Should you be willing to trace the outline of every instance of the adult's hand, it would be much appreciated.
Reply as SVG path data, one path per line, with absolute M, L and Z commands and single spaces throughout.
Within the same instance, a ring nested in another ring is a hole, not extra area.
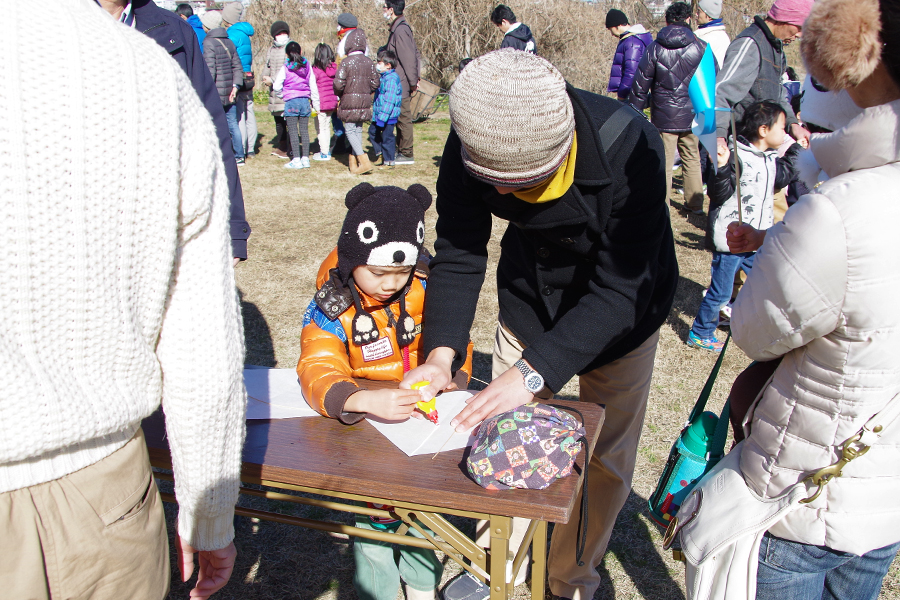
M 238 257 L 233 257 L 233 266 L 235 267 L 240 263 L 242 259 Z
M 534 400 L 534 395 L 525 388 L 523 375 L 516 367 L 509 369 L 490 383 L 486 388 L 468 400 L 468 404 L 451 422 L 451 426 L 455 427 L 457 432 L 464 432 L 479 424 L 486 419 L 510 410 Z
M 429 400 L 445 389 L 451 389 L 451 366 L 456 353 L 451 347 L 438 347 L 431 352 L 425 362 L 407 373 L 398 386 L 402 389 L 411 389 L 412 385 L 424 381 L 429 381 L 428 385 L 418 390 L 421 394 L 423 400 Z
M 229 99 L 229 103 L 234 103 L 235 101 L 238 89 L 236 87 L 232 87 L 231 94 L 230 92 Z
M 765 239 L 766 234 L 766 230 L 758 230 L 747 224 L 740 224 L 736 222 L 732 222 L 727 226 L 726 235 L 726 240 L 730 251 L 735 254 L 757 251 L 762 245 Z
M 809 141 L 811 133 L 805 128 L 797 123 L 791 124 L 791 136 L 804 148 L 809 148 Z
M 177 535 L 177 557 L 179 569 L 183 582 L 188 581 L 194 569 L 194 554 L 198 553 L 199 565 L 197 582 L 190 594 L 190 598 L 200 600 L 206 600 L 228 582 L 233 570 L 237 554 L 234 542 L 222 549 L 199 552 Z
M 728 148 L 727 139 L 723 137 L 718 137 L 717 140 L 717 146 L 720 147 Z

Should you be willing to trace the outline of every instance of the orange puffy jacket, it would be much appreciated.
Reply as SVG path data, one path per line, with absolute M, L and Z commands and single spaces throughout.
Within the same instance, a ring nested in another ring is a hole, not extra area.
M 338 419 L 349 425 L 365 417 L 363 413 L 345 413 L 343 407 L 351 393 L 368 388 L 357 383 L 353 378 L 400 382 L 405 374 L 402 350 L 398 348 L 394 328 L 389 324 L 401 314 L 399 300 L 387 307 L 358 289 L 362 306 L 375 320 L 380 333 L 377 342 L 360 347 L 349 341 L 352 324 L 356 311 L 349 293 L 338 281 L 336 275 L 337 249 L 334 249 L 321 265 L 317 277 L 317 293 L 309 305 L 304 316 L 301 338 L 301 355 L 296 368 L 304 396 L 313 408 L 324 416 Z M 406 293 L 406 310 L 416 323 L 416 337 L 408 347 L 409 369 L 413 369 L 427 358 L 422 355 L 421 330 L 429 256 L 416 265 L 415 273 Z M 453 380 L 462 389 L 466 389 L 472 366 L 472 344 L 470 341 L 465 362 Z M 388 317 L 386 310 L 392 311 L 392 319 Z

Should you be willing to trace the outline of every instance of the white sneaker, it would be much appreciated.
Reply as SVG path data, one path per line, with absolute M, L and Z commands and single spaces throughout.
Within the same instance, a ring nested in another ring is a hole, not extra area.
M 291 160 L 291 161 L 284 165 L 284 168 L 289 169 L 299 169 L 303 168 L 302 158 L 298 157 Z
M 331 156 L 332 155 L 320 152 L 312 156 L 313 160 L 320 161 L 326 161 L 331 160 Z
M 300 168 L 309 168 L 311 167 L 310 162 L 308 157 L 305 156 L 300 159 L 301 163 Z

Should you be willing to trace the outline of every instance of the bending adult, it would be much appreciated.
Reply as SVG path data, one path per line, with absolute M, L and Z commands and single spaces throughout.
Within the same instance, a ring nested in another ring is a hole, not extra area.
M 798 122 L 781 81 L 787 67 L 784 46 L 800 38 L 803 24 L 813 4 L 813 0 L 776 0 L 765 17 L 755 16 L 754 21 L 737 36 L 728 47 L 723 63 L 717 77 L 716 94 L 716 108 L 733 107 L 735 122 L 740 122 L 745 108 L 754 102 L 768 100 L 779 103 L 785 111 L 787 131 L 797 140 L 806 142 L 810 134 Z M 730 130 L 731 116 L 729 112 L 717 112 L 717 135 L 719 145 L 726 145 L 726 138 Z
M 741 466 L 747 484 L 763 497 L 774 497 L 815 471 L 840 460 L 842 444 L 890 403 L 900 402 L 900 318 L 895 305 L 900 286 L 889 261 L 896 251 L 896 235 L 890 224 L 900 218 L 897 191 L 900 181 L 900 1 L 888 0 L 817 0 L 805 24 L 801 50 L 810 74 L 830 90 L 845 90 L 863 112 L 839 130 L 811 137 L 811 152 L 830 178 L 791 207 L 783 221 L 768 230 L 750 276 L 734 305 L 730 327 L 736 343 L 754 360 L 782 359 L 746 421 Z M 842 469 L 842 475 L 829 483 L 815 501 L 802 506 L 769 529 L 760 549 L 757 599 L 824 598 L 866 600 L 878 598 L 881 582 L 900 546 L 900 510 L 895 499 L 900 489 L 900 424 L 889 424 L 876 446 Z
M 429 359 L 406 376 L 401 387 L 428 379 L 427 394 L 446 388 L 464 358 L 486 267 L 493 215 L 509 222 L 499 258 L 497 276 L 500 313 L 493 358 L 493 380 L 458 416 L 454 425 L 463 431 L 484 419 L 557 392 L 575 375 L 579 375 L 581 401 L 605 404 L 606 420 L 590 464 L 590 514 L 582 567 L 575 561 L 578 518 L 555 527 L 548 561 L 552 594 L 567 598 L 592 598 L 601 581 L 595 568 L 602 559 L 615 519 L 629 494 L 661 323 L 672 305 L 678 274 L 665 193 L 664 150 L 658 131 L 632 108 L 615 100 L 573 88 L 549 62 L 531 53 L 503 48 L 476 59 L 461 72 L 450 92 L 450 113 L 453 126 L 444 150 L 437 186 L 437 234 L 425 310 L 429 326 L 422 340 Z M 624 118 L 621 135 L 597 133 L 614 114 Z M 524 374 L 544 382 L 526 388 Z
M 229 194 L 213 123 L 186 76 L 157 43 L 109 18 L 93 0 L 47 0 L 41 30 L 67 49 L 45 65 L 42 73 L 56 83 L 54 98 L 36 100 L 18 92 L 28 86 L 27 65 L 44 44 L 32 34 L 33 14 L 25 4 L 10 5 L 5 12 L 1 44 L 13 74 L 0 93 L 0 187 L 2 219 L 13 226 L 4 242 L 2 302 L 7 310 L 0 372 L 5 388 L 0 403 L 0 595 L 7 598 L 164 598 L 170 582 L 169 555 L 164 511 L 151 471 L 140 422 L 164 403 L 179 507 L 176 542 L 184 581 L 190 576 L 198 550 L 200 573 L 191 597 L 206 598 L 227 583 L 235 560 L 233 509 L 237 499 L 244 428 L 243 335 L 228 236 Z M 113 110 L 95 110 L 92 101 L 100 88 L 119 101 Z

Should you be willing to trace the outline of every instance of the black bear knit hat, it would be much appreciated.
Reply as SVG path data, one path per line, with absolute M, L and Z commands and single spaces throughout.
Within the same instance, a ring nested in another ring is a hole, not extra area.
M 425 234 L 424 221 L 425 210 L 431 205 L 432 198 L 426 187 L 415 183 L 406 190 L 393 186 L 375 187 L 368 183 L 361 183 L 347 193 L 345 203 L 348 209 L 338 242 L 338 271 L 342 282 L 349 287 L 357 312 L 353 322 L 353 340 L 358 346 L 378 340 L 379 333 L 373 321 L 362 308 L 352 275 L 354 269 L 360 265 L 383 266 L 415 266 L 419 259 Z M 405 310 L 405 294 L 400 294 L 401 313 L 397 321 L 397 342 L 402 347 L 408 345 L 414 338 L 414 323 Z

